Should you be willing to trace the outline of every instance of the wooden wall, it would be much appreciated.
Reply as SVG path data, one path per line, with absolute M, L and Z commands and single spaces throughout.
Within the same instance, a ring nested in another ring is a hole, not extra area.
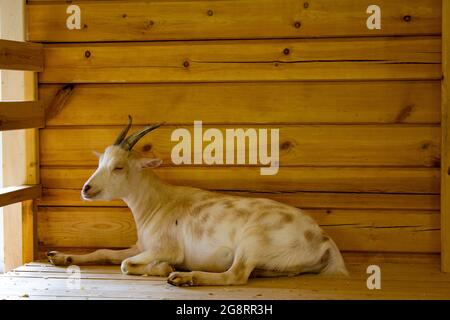
M 440 168 L 441 0 L 376 1 L 382 10 L 382 30 L 368 30 L 366 9 L 372 2 L 364 0 L 329 1 L 325 0 L 239 0 L 71 1 L 81 7 L 82 30 L 68 30 L 65 25 L 67 2 L 47 1 L 28 1 L 29 41 L 45 42 L 45 70 L 40 77 L 39 93 L 47 108 L 47 127 L 40 132 L 40 166 L 44 196 L 39 203 L 38 222 L 38 250 L 57 249 L 81 251 L 101 247 L 121 248 L 133 244 L 136 238 L 132 217 L 122 202 L 84 202 L 80 200 L 80 188 L 96 167 L 96 157 L 91 153 L 110 144 L 131 113 L 138 126 L 165 120 L 167 125 L 142 140 L 135 149 L 164 159 L 164 166 L 155 171 L 162 178 L 176 184 L 190 185 L 236 194 L 273 198 L 305 209 L 332 235 L 344 251 L 440 252 Z M 280 127 L 280 170 L 276 176 L 259 176 L 259 169 L 251 166 L 173 166 L 170 160 L 170 132 L 177 127 L 192 129 L 193 120 L 203 120 L 205 127 Z

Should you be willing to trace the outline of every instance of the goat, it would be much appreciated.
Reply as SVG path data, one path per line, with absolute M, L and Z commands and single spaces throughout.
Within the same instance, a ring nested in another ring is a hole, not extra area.
M 161 276 L 168 277 L 168 283 L 178 286 L 219 285 L 234 285 L 245 284 L 250 276 L 259 277 L 293 276 L 306 273 L 347 274 L 345 263 L 335 242 L 323 232 L 314 220 L 299 209 L 269 199 L 232 196 L 189 187 L 170 185 L 159 179 L 151 169 L 160 165 L 162 160 L 145 158 L 131 148 L 144 136 L 162 124 L 152 125 L 125 138 L 133 122 L 130 115 L 128 124 L 121 132 L 114 143 L 106 148 L 103 154 L 99 154 L 99 166 L 82 188 L 82 198 L 86 200 L 105 200 L 122 199 L 131 210 L 137 227 L 138 241 L 133 247 L 123 250 L 113 250 L 101 249 L 89 254 L 81 255 L 66 254 L 55 251 L 46 253 L 51 263 L 59 265 L 103 263 L 120 264 L 123 274 Z

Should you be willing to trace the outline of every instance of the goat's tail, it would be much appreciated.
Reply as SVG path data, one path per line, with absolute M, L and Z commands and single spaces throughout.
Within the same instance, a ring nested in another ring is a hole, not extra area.
M 324 275 L 339 275 L 348 276 L 349 274 L 345 265 L 344 260 L 335 242 L 330 238 L 329 239 L 326 244 L 325 253 L 328 249 L 329 253 L 329 258 L 326 264 L 320 273 Z

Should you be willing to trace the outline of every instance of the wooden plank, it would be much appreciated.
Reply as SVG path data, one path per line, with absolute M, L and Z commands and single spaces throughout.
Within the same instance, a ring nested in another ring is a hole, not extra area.
M 353 125 L 333 125 L 277 126 L 236 126 L 232 124 L 213 127 L 219 129 L 224 137 L 227 128 L 239 128 L 255 130 L 277 128 L 280 134 L 280 166 L 415 166 L 436 167 L 440 166 L 440 128 L 436 126 L 421 126 Z M 99 163 L 92 150 L 103 151 L 105 147 L 113 143 L 121 129 L 108 127 L 100 128 L 83 127 L 72 129 L 68 128 L 48 129 L 41 130 L 40 138 L 41 150 L 40 148 L 41 164 L 45 166 L 95 166 Z M 149 157 L 157 157 L 163 160 L 163 166 L 173 166 L 171 157 L 172 149 L 180 142 L 176 141 L 171 142 L 171 135 L 174 130 L 180 127 L 184 127 L 191 132 L 192 139 L 194 139 L 193 123 L 188 126 L 165 126 L 146 136 L 138 143 L 134 149 Z M 253 145 L 246 144 L 245 156 L 248 162 L 249 153 L 257 153 L 258 144 L 254 141 Z M 223 150 L 230 147 L 224 141 Z M 210 126 L 203 126 L 204 133 Z M 191 160 L 195 151 L 192 146 Z M 203 147 L 210 143 L 204 142 Z M 264 147 L 270 150 L 270 145 Z
M 438 211 L 362 210 L 328 210 L 308 209 L 304 212 L 313 217 L 336 242 L 341 249 L 347 251 L 379 251 L 402 252 L 439 252 L 440 248 L 439 233 L 439 226 L 440 216 Z M 87 247 L 125 247 L 133 245 L 136 241 L 136 232 L 133 218 L 128 208 L 79 208 L 57 207 L 40 207 L 38 217 L 38 234 L 39 244 L 48 247 L 72 247 L 76 246 Z
M 440 187 L 440 170 L 428 168 L 377 168 L 325 167 L 321 168 L 307 167 L 296 167 L 282 168 L 277 175 L 269 176 L 261 176 L 258 168 L 246 167 L 232 167 L 228 168 L 222 167 L 174 167 L 170 168 L 159 168 L 153 171 L 162 179 L 173 184 L 197 187 L 206 189 L 261 192 L 274 191 L 278 192 L 287 191 L 352 192 L 387 193 L 403 193 L 438 194 Z M 44 188 L 61 189 L 72 189 L 79 190 L 96 169 L 92 168 L 45 168 L 41 168 L 41 183 Z
M 109 2 L 101 1 L 77 2 L 81 10 L 81 30 L 68 30 L 66 26 L 66 10 L 69 4 L 63 2 L 55 3 L 46 2 L 36 5 L 28 5 L 28 35 L 30 40 L 45 42 L 79 42 L 164 40 L 270 38 L 349 36 L 410 35 L 425 34 L 440 34 L 441 9 L 439 0 L 390 1 L 386 0 L 376 1 L 382 11 L 382 30 L 369 30 L 366 26 L 366 21 L 369 16 L 365 11 L 370 4 L 355 0 L 347 0 L 334 3 L 324 0 L 306 2 L 291 0 L 259 0 L 257 6 L 252 0 L 233 0 L 229 1 L 157 1 L 145 2 L 113 1 Z
M 45 124 L 44 107 L 41 101 L 30 101 L 26 102 L 0 102 L 0 131 L 9 130 L 21 129 L 28 128 L 43 128 Z
M 17 70 L 35 71 L 39 72 L 43 71 L 43 48 L 42 44 L 33 43 L 27 42 L 13 41 L 7 40 L 0 40 L 0 69 Z
M 7 42 L 2 42 L 2 63 L 6 61 L 13 64 L 8 67 L 15 69 L 29 69 L 32 71 L 1 70 L 1 101 L 36 101 L 36 71 L 42 70 L 43 63 L 42 50 L 42 45 L 22 42 Z M 30 134 L 36 133 L 36 129 L 26 129 L 24 130 L 14 130 L 2 132 L 3 141 L 3 182 L 5 186 L 22 185 L 26 184 L 31 185 L 39 184 L 38 180 L 33 179 L 39 166 L 36 160 L 37 148 L 34 149 L 34 156 L 32 156 L 33 145 L 38 141 L 30 138 Z M 32 221 L 29 211 L 24 211 L 24 207 L 20 202 L 3 208 L 4 232 L 4 244 L 5 270 L 15 267 L 30 259 L 30 253 L 34 250 L 33 243 L 27 233 L 33 227 L 28 224 Z M 0 34 L 0 38 L 21 41 L 25 41 L 25 23 L 24 19 L 25 7 L 25 1 L 2 1 L 2 7 L 0 11 L 0 19 L 2 23 Z
M 443 4 L 442 9 L 444 13 L 443 18 L 443 27 L 442 31 L 443 41 L 443 62 L 442 97 L 442 163 L 441 200 L 442 198 L 441 207 L 441 222 L 443 231 L 441 235 L 442 249 L 441 253 L 442 259 L 442 270 L 445 272 L 450 272 L 450 186 L 450 114 L 450 57 L 449 59 L 450 51 L 450 0 L 443 0 Z
M 23 186 L 19 186 L 5 187 L 0 189 L 0 207 L 6 206 L 15 203 L 21 202 L 27 200 L 34 199 L 40 197 L 42 191 L 40 185 L 25 185 Z
M 297 40 L 237 41 L 129 43 L 63 44 L 45 45 L 45 70 L 40 75 L 40 83 L 85 83 L 106 82 L 110 83 L 145 82 L 197 82 L 295 80 L 384 80 L 388 79 L 406 80 L 440 79 L 442 74 L 441 69 L 441 39 L 437 37 L 423 37 L 419 38 L 364 38 Z
M 340 123 L 415 123 L 439 124 L 441 115 L 440 106 L 440 81 L 411 81 L 375 82 L 289 82 L 267 83 L 235 83 L 139 84 L 85 84 L 74 85 L 73 89 L 56 85 L 40 85 L 38 94 L 46 106 L 47 126 L 104 125 L 123 125 L 129 113 L 133 115 L 134 123 L 140 125 L 163 121 L 169 124 L 192 124 L 194 120 L 201 119 L 205 124 L 246 123 L 261 124 Z M 68 92 L 72 93 L 69 99 L 60 99 L 61 95 Z M 96 101 L 95 108 L 92 107 L 92 101 Z
M 66 299 L 109 299 L 113 298 L 130 299 L 205 299 L 406 299 L 448 299 L 450 295 L 448 287 L 449 275 L 439 272 L 439 256 L 432 254 L 343 253 L 350 273 L 350 278 L 333 278 L 314 275 L 303 275 L 299 277 L 267 278 L 252 279 L 244 286 L 235 286 L 227 288 L 217 287 L 199 287 L 194 290 L 188 289 L 175 289 L 166 285 L 166 278 L 127 276 L 121 275 L 119 266 L 112 267 L 104 266 L 81 266 L 81 280 L 81 289 L 71 289 L 67 287 L 67 280 L 70 275 L 64 267 L 55 267 L 45 263 L 32 263 L 1 276 L 1 297 L 9 299 L 51 299 L 55 298 Z M 379 265 L 382 270 L 382 290 L 367 290 L 366 283 L 367 276 L 366 269 L 369 264 Z
M 338 193 L 286 191 L 288 192 L 255 192 L 247 191 L 236 192 L 223 190 L 222 193 L 248 197 L 262 197 L 271 199 L 285 203 L 299 208 L 346 209 L 356 208 L 375 209 L 399 209 L 422 210 L 440 210 L 440 199 L 439 195 L 425 194 L 381 194 L 359 193 Z M 44 189 L 42 198 L 36 201 L 39 206 L 74 206 L 78 207 L 89 206 L 114 207 L 126 207 L 125 203 L 121 200 L 111 201 L 85 201 L 80 198 L 80 190 L 64 189 Z

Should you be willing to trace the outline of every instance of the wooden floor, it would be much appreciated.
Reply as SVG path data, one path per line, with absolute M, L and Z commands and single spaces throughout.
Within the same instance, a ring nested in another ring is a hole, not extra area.
M 119 267 L 107 266 L 97 266 L 81 267 L 81 279 L 79 288 L 70 288 L 73 282 L 69 278 L 75 276 L 62 267 L 55 267 L 43 262 L 33 262 L 0 276 L 0 299 L 7 299 L 450 299 L 450 274 L 441 274 L 439 266 L 439 255 L 347 254 L 345 258 L 351 275 L 347 278 L 335 279 L 314 275 L 307 275 L 290 278 L 277 278 L 251 279 L 247 286 L 223 287 L 204 287 L 180 288 L 169 285 L 163 278 L 153 277 L 125 276 L 120 273 Z M 381 269 L 381 290 L 368 290 L 366 284 L 367 277 L 366 270 L 368 265 L 379 265 Z

